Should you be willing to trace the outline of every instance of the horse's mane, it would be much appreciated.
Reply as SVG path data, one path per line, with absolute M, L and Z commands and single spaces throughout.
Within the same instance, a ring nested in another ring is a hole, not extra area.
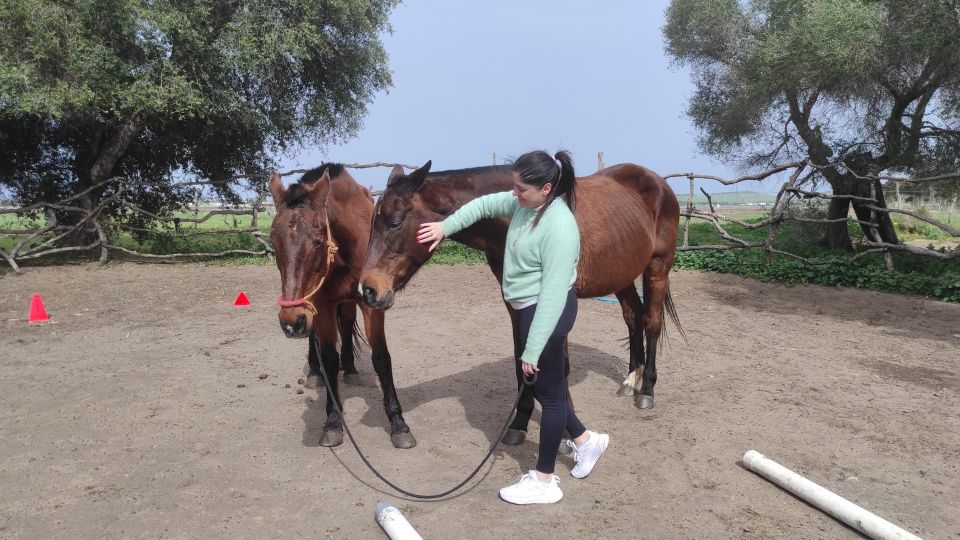
M 317 182 L 323 176 L 324 172 L 328 171 L 331 179 L 335 178 L 344 171 L 344 166 L 340 163 L 325 163 L 320 166 L 308 171 L 301 176 L 297 183 L 293 184 L 288 188 L 284 199 L 284 203 L 287 208 L 293 208 L 303 203 L 307 198 L 308 193 L 303 185 Z
M 431 172 L 427 176 L 428 178 L 434 176 L 452 176 L 475 175 L 487 172 L 501 171 L 506 169 L 510 169 L 511 165 L 496 165 L 492 166 L 484 166 L 460 169 Z

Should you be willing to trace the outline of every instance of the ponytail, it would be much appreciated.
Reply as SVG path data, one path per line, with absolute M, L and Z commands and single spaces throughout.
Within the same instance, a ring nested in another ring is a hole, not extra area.
M 559 150 L 552 158 L 546 151 L 537 151 L 529 152 L 519 157 L 513 164 L 513 170 L 518 173 L 524 183 L 540 188 L 547 183 L 552 183 L 552 189 L 537 214 L 531 227 L 536 227 L 542 216 L 550 205 L 558 197 L 562 197 L 572 211 L 575 203 L 575 184 L 576 178 L 571 155 L 567 150 Z

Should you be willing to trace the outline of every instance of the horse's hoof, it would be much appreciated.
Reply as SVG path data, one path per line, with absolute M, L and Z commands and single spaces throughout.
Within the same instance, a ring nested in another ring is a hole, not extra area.
M 635 399 L 635 406 L 640 409 L 650 409 L 654 408 L 654 397 L 646 395 L 638 395 Z
M 319 441 L 319 446 L 330 447 L 340 446 L 343 442 L 344 436 L 342 430 L 326 430 L 323 431 Z
M 315 389 L 320 387 L 323 383 L 321 378 L 317 375 L 309 375 L 306 379 L 304 387 L 308 389 Z
M 568 444 L 570 441 L 564 438 L 561 441 L 558 448 L 558 455 L 569 455 L 573 452 L 573 448 Z
M 345 384 L 357 386 L 361 384 L 361 379 L 359 373 L 354 372 L 352 373 L 345 373 L 343 376 L 343 381 Z
M 400 449 L 409 449 L 416 446 L 417 442 L 411 432 L 403 432 L 401 433 L 391 433 L 391 440 L 394 447 Z
M 616 393 L 617 396 L 634 396 L 636 391 L 635 388 L 626 383 L 622 383 L 619 387 Z
M 508 429 L 500 441 L 504 444 L 514 446 L 522 444 L 525 440 L 526 435 L 526 431 L 513 429 Z

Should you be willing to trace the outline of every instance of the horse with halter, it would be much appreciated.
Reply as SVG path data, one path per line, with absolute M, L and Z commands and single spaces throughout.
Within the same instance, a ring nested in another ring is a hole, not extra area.
M 275 172 L 268 185 L 277 209 L 270 236 L 281 276 L 281 294 L 278 300 L 280 325 L 286 336 L 292 338 L 308 337 L 309 386 L 316 386 L 321 372 L 321 361 L 333 392 L 327 392 L 326 407 L 327 416 L 320 441 L 321 446 L 337 446 L 343 442 L 342 419 L 335 409 L 333 400 L 340 404 L 337 374 L 342 368 L 345 383 L 357 383 L 359 379 L 353 352 L 362 341 L 356 323 L 359 276 L 366 251 L 374 205 L 370 192 L 358 184 L 342 165 L 327 163 L 306 173 L 287 189 Z M 372 350 L 372 362 L 383 389 L 384 405 L 390 424 L 391 440 L 396 448 L 411 448 L 417 443 L 403 417 L 393 380 L 391 360 L 384 334 L 384 312 L 360 305 L 367 340 Z
M 669 272 L 674 262 L 680 211 L 678 200 L 664 179 L 648 169 L 634 164 L 619 164 L 577 179 L 575 216 L 581 233 L 581 252 L 575 289 L 579 298 L 616 294 L 629 335 L 629 374 L 621 385 L 620 393 L 633 393 L 636 407 L 645 409 L 654 407 L 654 387 L 657 378 L 656 361 L 659 340 L 665 332 L 664 315 L 667 311 L 683 335 L 669 289 Z M 385 191 L 377 202 L 368 246 L 360 278 L 361 295 L 366 306 L 385 310 L 392 306 L 396 292 L 401 290 L 432 254 L 415 240 L 420 223 L 441 221 L 469 201 L 481 195 L 513 189 L 513 174 L 510 166 L 494 166 L 430 173 L 430 161 L 408 175 L 399 165 L 392 170 Z M 501 283 L 508 218 L 483 219 L 450 238 L 483 252 L 497 280 Z M 518 404 L 517 414 L 503 440 L 509 445 L 523 442 L 534 403 L 533 390 L 521 384 L 516 312 L 505 302 L 512 321 L 518 384 L 526 389 Z M 638 296 L 635 280 L 642 275 L 643 301 Z M 565 352 L 569 372 L 569 354 Z

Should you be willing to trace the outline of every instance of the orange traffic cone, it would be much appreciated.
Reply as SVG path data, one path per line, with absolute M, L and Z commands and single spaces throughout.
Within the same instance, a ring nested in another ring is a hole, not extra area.
M 245 306 L 250 305 L 250 301 L 243 291 L 241 291 L 236 298 L 235 303 L 234 301 L 234 306 Z
M 30 322 L 38 322 L 47 321 L 48 317 L 40 294 L 34 294 L 32 298 L 31 303 L 28 320 Z

